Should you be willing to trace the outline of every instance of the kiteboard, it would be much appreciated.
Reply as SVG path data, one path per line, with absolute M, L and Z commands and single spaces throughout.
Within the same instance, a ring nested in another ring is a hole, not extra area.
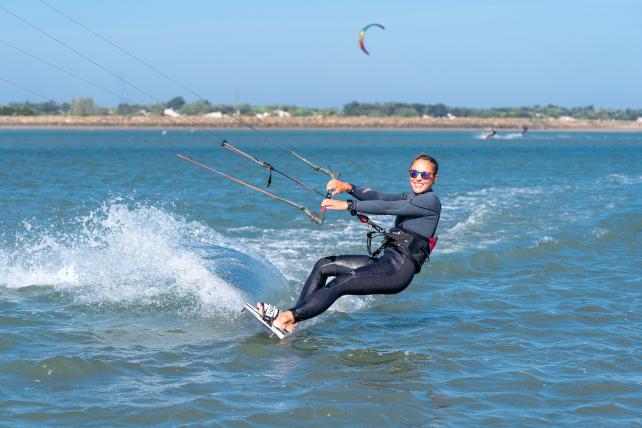
M 247 303 L 243 303 L 243 307 L 242 311 L 246 311 L 259 321 L 270 333 L 270 336 L 275 335 L 280 339 L 284 339 L 286 337 L 287 333 L 280 329 L 271 325 L 263 319 L 261 315 L 258 310 L 254 307 Z

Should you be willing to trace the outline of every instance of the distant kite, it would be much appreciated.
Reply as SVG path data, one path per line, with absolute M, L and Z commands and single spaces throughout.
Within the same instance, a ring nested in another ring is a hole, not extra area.
M 366 48 L 364 44 L 364 37 L 367 30 L 371 27 L 375 26 L 385 31 L 385 27 L 383 25 L 376 23 L 371 23 L 373 24 L 366 25 L 361 31 L 359 37 L 359 44 L 361 49 L 365 54 L 369 55 L 369 53 Z

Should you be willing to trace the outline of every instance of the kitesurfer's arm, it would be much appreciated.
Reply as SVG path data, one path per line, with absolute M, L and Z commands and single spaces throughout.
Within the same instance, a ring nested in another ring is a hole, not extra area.
M 441 207 L 440 201 L 434 193 L 430 192 L 429 193 L 418 195 L 406 195 L 407 199 L 392 201 L 379 200 L 369 201 L 351 201 L 351 209 L 362 213 L 369 214 L 397 215 L 408 216 L 422 216 L 434 214 L 440 215 Z M 345 210 L 349 209 L 349 204 L 347 201 L 326 199 L 322 201 L 322 206 L 332 210 Z
M 402 200 L 405 196 L 402 194 L 389 194 L 380 192 L 367 188 L 361 188 L 349 183 L 334 179 L 329 181 L 326 187 L 327 191 L 333 190 L 332 196 L 345 192 L 349 192 L 355 199 L 363 201 L 370 200 L 384 200 L 389 201 Z
M 353 185 L 352 189 L 349 193 L 353 196 L 358 200 L 363 201 L 396 201 L 403 200 L 404 196 L 402 193 L 397 193 L 393 194 L 380 192 L 367 188 L 361 188 Z

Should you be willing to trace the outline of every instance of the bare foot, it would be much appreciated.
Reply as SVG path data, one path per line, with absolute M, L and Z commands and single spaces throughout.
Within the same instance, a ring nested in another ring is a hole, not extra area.
M 276 327 L 289 333 L 293 333 L 296 328 L 297 324 L 294 320 L 293 315 L 291 311 L 279 311 L 277 318 L 271 324 Z M 264 307 L 263 303 L 258 302 L 256 306 L 259 313 L 262 315 L 264 314 Z
M 274 326 L 290 333 L 294 332 L 296 328 L 297 324 L 294 320 L 293 315 L 291 311 L 281 311 L 273 323 Z

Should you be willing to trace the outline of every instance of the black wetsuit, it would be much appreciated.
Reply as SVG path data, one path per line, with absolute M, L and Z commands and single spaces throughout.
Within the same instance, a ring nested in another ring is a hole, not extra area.
M 362 255 L 345 255 L 326 257 L 318 260 L 304 285 L 297 303 L 291 310 L 297 322 L 317 316 L 326 310 L 342 295 L 394 294 L 404 291 L 429 255 L 425 253 L 411 255 L 407 250 L 394 245 L 386 245 L 383 256 L 378 258 Z M 415 235 L 419 235 L 426 239 L 434 235 L 440 217 L 441 205 L 439 199 L 432 190 L 421 194 L 408 193 L 396 194 L 386 194 L 354 186 L 350 193 L 358 200 L 353 202 L 353 209 L 362 213 L 396 215 L 395 227 Z M 331 281 L 326 284 L 327 277 L 336 277 Z

